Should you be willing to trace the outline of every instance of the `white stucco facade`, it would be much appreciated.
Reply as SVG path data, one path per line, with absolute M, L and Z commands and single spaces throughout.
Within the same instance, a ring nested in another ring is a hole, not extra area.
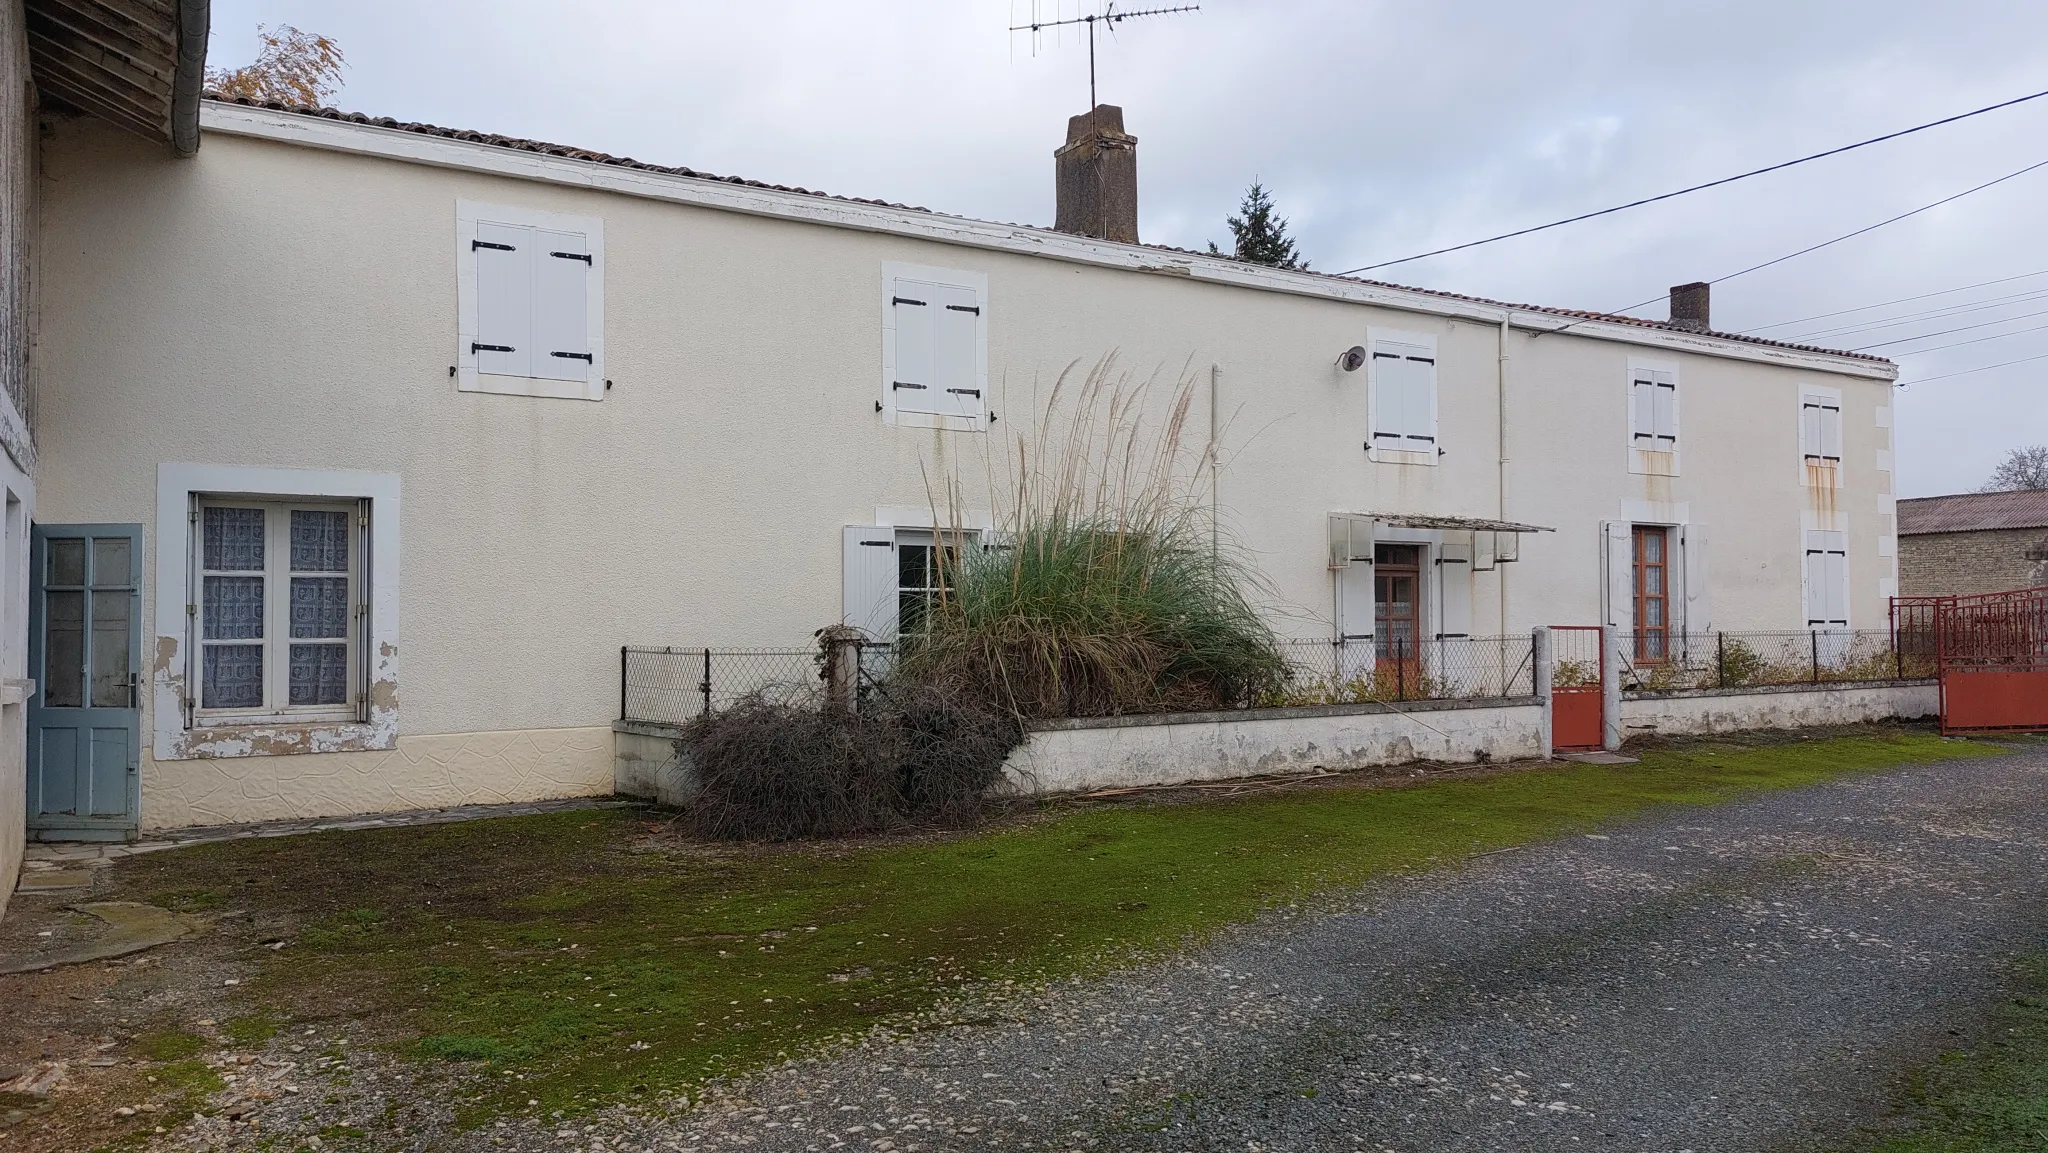
M 608 791 L 611 756 L 591 751 L 617 714 L 621 644 L 797 645 L 842 614 L 843 531 L 933 506 L 934 478 L 957 478 L 966 511 L 986 516 L 990 462 L 1033 425 L 1061 371 L 1111 355 L 1137 377 L 1195 378 L 1198 428 L 1219 427 L 1218 519 L 1263 574 L 1266 606 L 1283 636 L 1326 639 L 1337 626 L 1328 519 L 1333 512 L 1485 517 L 1553 527 L 1470 579 L 1473 636 L 1602 621 L 1610 586 L 1601 551 L 1609 523 L 1686 526 L 1703 559 L 1683 602 L 1687 628 L 1801 629 L 1804 532 L 1846 533 L 1852 627 L 1881 627 L 1891 579 L 1889 364 L 1533 311 L 927 214 L 646 172 L 246 108 L 208 106 L 205 147 L 190 161 L 147 154 L 90 121 L 58 122 L 44 152 L 39 520 L 145 525 L 144 636 L 158 638 L 144 725 L 143 827 Z M 169 464 L 391 478 L 405 499 L 373 503 L 393 600 L 375 611 L 376 654 L 392 671 L 377 730 L 344 747 L 273 731 L 248 741 L 186 741 L 172 691 L 182 568 L 165 571 L 161 471 Z M 530 396 L 477 390 L 461 351 L 460 204 L 599 223 L 601 385 Z M 985 421 L 901 419 L 885 410 L 885 268 L 949 269 L 980 290 Z M 1435 457 L 1371 458 L 1368 371 L 1343 372 L 1336 356 L 1383 330 L 1428 338 L 1436 359 Z M 1684 448 L 1670 468 L 1647 469 L 1629 434 L 1631 358 L 1676 366 Z M 1816 488 L 1802 468 L 1799 398 L 1817 387 L 1840 395 L 1843 439 L 1838 483 Z M 1474 546 L 1452 532 L 1390 529 L 1382 538 Z

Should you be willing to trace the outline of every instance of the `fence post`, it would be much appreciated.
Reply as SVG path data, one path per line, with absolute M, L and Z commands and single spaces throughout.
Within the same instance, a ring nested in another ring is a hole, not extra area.
M 859 648 L 862 637 L 860 630 L 844 625 L 835 625 L 820 630 L 818 634 L 821 648 L 821 662 L 827 707 L 835 712 L 850 715 L 856 712 L 859 675 Z
M 1605 750 L 1612 752 L 1620 750 L 1623 732 L 1621 714 L 1622 695 L 1621 684 L 1624 655 L 1621 648 L 1624 635 L 1618 627 L 1603 625 L 1600 632 L 1601 652 L 1600 668 L 1602 692 L 1602 743 Z
M 1406 701 L 1405 682 L 1405 655 L 1403 651 L 1403 643 L 1398 637 L 1395 641 L 1395 658 L 1397 677 L 1397 700 Z
M 1536 627 L 1532 633 L 1532 672 L 1534 693 L 1539 699 L 1538 752 L 1542 759 L 1549 760 L 1553 755 L 1553 701 L 1552 696 L 1554 685 L 1553 652 L 1553 637 L 1549 627 Z
M 620 677 L 619 681 L 620 697 L 620 709 L 619 718 L 622 722 L 628 718 L 627 703 L 628 679 L 628 646 L 622 645 L 620 649 Z
M 1717 687 L 1724 689 L 1728 687 L 1727 678 L 1725 642 L 1725 632 L 1716 632 L 1717 669 Z
M 699 686 L 702 702 L 702 710 L 700 715 L 708 716 L 712 707 L 712 687 L 711 664 L 712 656 L 711 651 L 708 647 L 703 650 L 702 657 L 702 676 Z
M 1819 634 L 1818 630 L 1810 631 L 1812 670 L 1812 683 L 1816 684 L 1820 683 L 1820 659 L 1818 638 Z

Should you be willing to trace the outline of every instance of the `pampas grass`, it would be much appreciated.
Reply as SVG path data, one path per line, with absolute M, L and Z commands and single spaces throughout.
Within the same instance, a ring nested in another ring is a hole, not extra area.
M 943 588 L 918 633 L 902 638 L 897 673 L 1020 717 L 1088 716 L 1238 707 L 1285 673 L 1272 633 L 1246 596 L 1257 578 L 1221 540 L 1202 497 L 1215 462 L 1209 445 L 1188 445 L 1194 381 L 1184 378 L 1155 410 L 1150 382 L 1134 382 L 1107 356 L 1076 382 L 1072 365 L 1052 388 L 1035 438 L 1021 434 L 996 484 L 996 532 L 978 541 L 960 530 L 941 530 Z

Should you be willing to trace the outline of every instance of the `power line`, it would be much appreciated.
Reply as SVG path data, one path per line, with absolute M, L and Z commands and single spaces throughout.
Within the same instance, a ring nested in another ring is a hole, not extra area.
M 1745 335 L 1759 333 L 1770 329 L 1789 326 L 1913 301 L 1975 289 L 2048 274 L 2048 269 L 1997 279 L 1960 287 L 1921 294 L 1870 305 L 1760 326 L 1749 330 L 1744 330 Z
M 1890 317 L 1864 324 L 1855 324 L 1806 332 L 1780 339 L 1807 341 L 1815 338 L 1841 336 L 1846 334 L 1874 332 L 1906 325 L 1947 319 L 1987 309 L 2006 307 L 2048 299 L 2048 290 L 2031 290 L 1958 306 L 1949 306 Z
M 2048 309 L 1999 319 L 1972 324 L 1949 329 L 1855 347 L 1849 351 L 1861 351 L 1936 337 L 2040 316 L 2048 315 Z M 1925 349 L 1917 351 L 1931 351 Z
M 2048 89 L 1967 112 L 1803 157 L 1623 204 L 1485 238 L 1393 260 L 1377 263 L 1334 274 L 1342 276 L 1383 268 L 1531 234 L 1716 187 L 1884 142 L 2048 96 Z
M 1932 376 L 1910 381 L 1899 381 L 1899 387 L 1962 376 L 2044 359 L 2048 359 L 2048 352 L 1998 364 Z
M 1980 337 L 1900 354 L 1902 356 L 1910 356 L 1990 341 L 2016 335 L 2020 335 L 2048 328 L 2047 323 L 2009 332 Z
M 1706 283 L 1717 284 L 1808 254 L 1952 202 L 2048 165 L 2047 159 L 1952 195 L 1831 239 L 1714 279 Z M 1668 298 L 1667 292 L 1605 315 L 1621 315 Z M 1562 332 L 1587 321 L 1601 319 L 1596 316 L 1572 322 L 1549 332 Z

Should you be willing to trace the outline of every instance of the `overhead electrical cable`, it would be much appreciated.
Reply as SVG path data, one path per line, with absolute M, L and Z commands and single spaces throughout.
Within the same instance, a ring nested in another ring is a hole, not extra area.
M 1345 276 L 1392 266 L 1531 234 L 1720 186 L 1884 142 L 2048 96 L 2048 89 L 1970 111 L 1825 151 L 1661 194 L 1547 223 L 1401 258 L 1367 265 L 1334 274 Z
M 1915 380 L 1898 382 L 1900 387 L 1973 374 L 2030 362 L 2048 359 L 2048 353 L 2044 353 L 2001 363 L 1921 378 Z
M 2048 160 L 2043 160 L 1949 196 L 1833 238 L 1714 279 L 1706 283 L 1716 285 L 1831 246 L 1955 201 L 2041 168 L 2048 167 Z M 1604 316 L 1623 315 L 1634 310 L 1670 298 L 1667 292 L 1612 312 L 1582 319 L 1548 332 L 1562 332 L 1590 320 L 1599 320 Z
M 2048 299 L 2048 290 L 2036 290 L 1960 305 L 1903 314 L 1870 322 L 1817 330 L 1776 338 L 1791 341 L 1809 341 L 1816 338 L 1835 337 L 1849 334 L 1870 333 L 1912 324 L 1920 324 L 1953 318 L 1988 309 L 2008 307 Z
M 2040 324 L 2006 333 L 1994 334 L 1902 353 L 1897 355 L 1904 356 L 1914 356 L 1957 347 L 1987 342 L 1993 340 L 2039 331 L 2048 328 L 2048 324 Z
M 2043 310 L 1927 333 L 1854 347 L 1850 351 L 1863 351 L 1942 336 L 2044 315 L 2048 315 L 2048 310 Z
M 1937 291 L 1788 321 L 1778 322 L 1742 331 L 1744 335 L 1753 334 L 1773 329 L 1866 311 L 1902 303 L 1931 298 L 2048 274 L 2048 269 L 1982 282 L 1975 284 Z

